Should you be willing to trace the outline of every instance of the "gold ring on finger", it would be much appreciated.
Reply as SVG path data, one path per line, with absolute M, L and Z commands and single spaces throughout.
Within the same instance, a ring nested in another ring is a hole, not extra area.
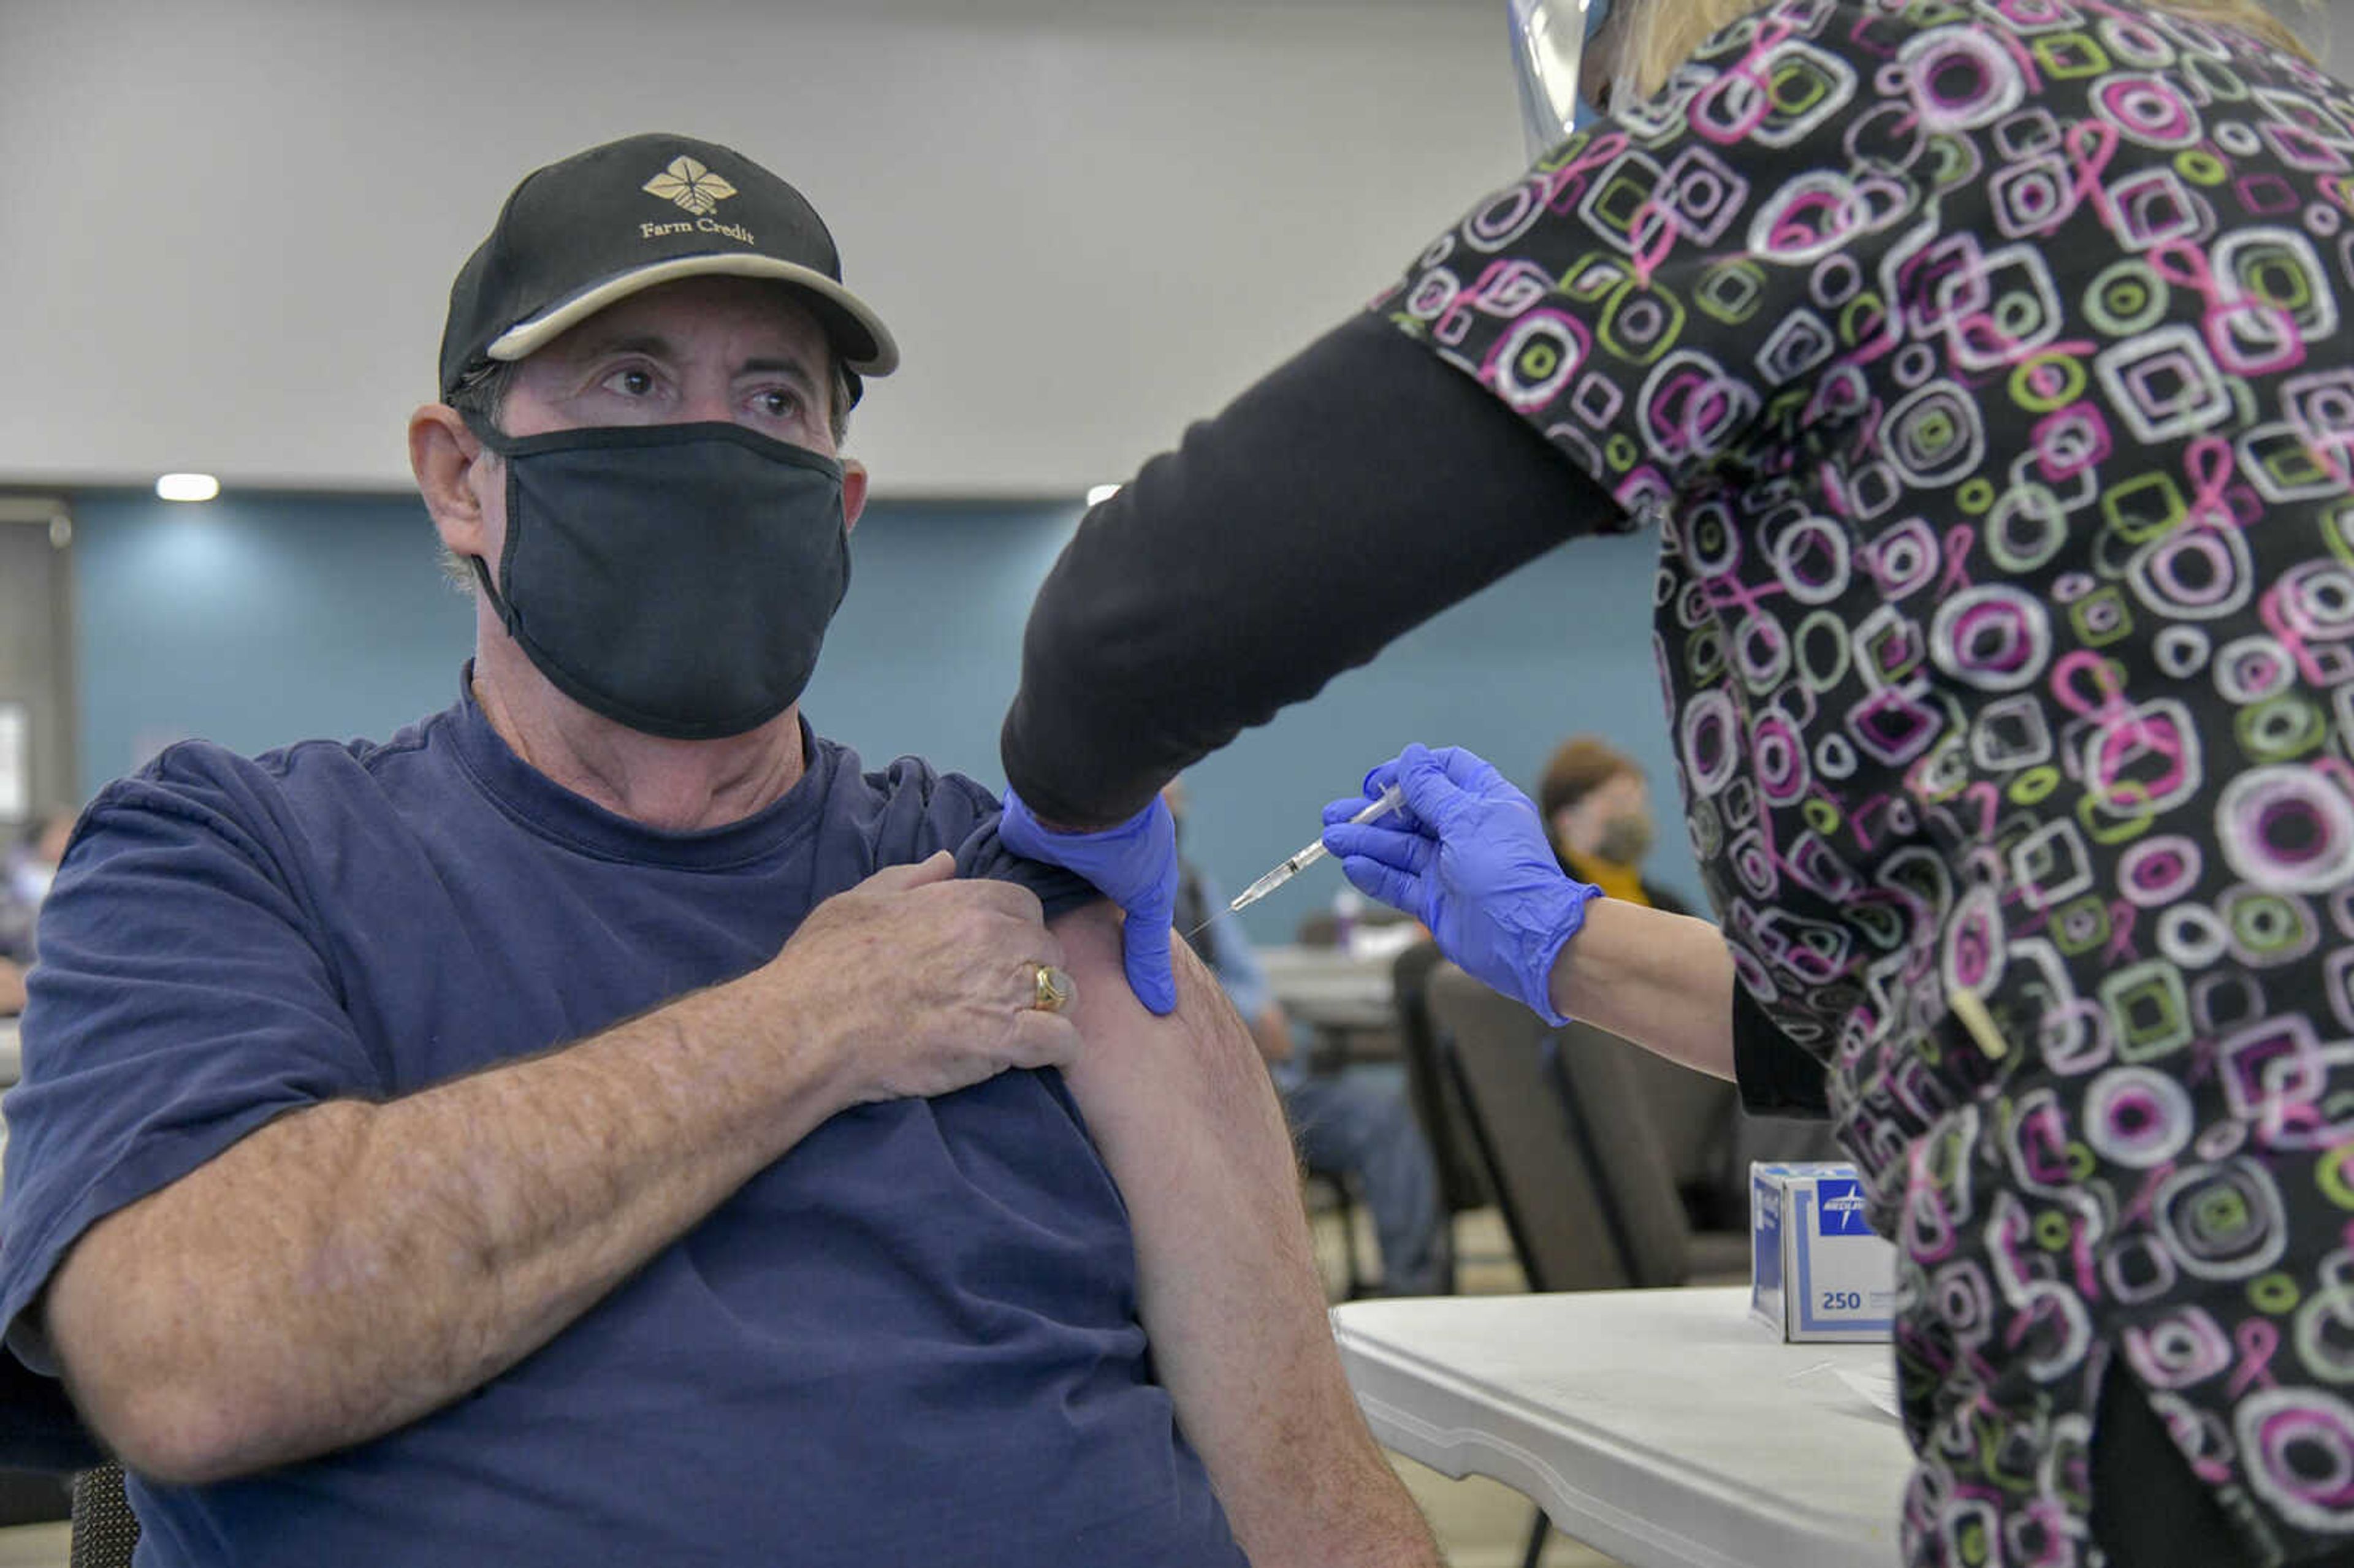
M 1033 1009 L 1059 1014 L 1066 1010 L 1075 995 L 1075 982 L 1067 973 L 1057 967 L 1042 963 L 1034 965 Z

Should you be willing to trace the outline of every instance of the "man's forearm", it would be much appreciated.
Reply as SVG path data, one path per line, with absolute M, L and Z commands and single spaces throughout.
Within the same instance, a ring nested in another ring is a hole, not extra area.
M 134 1467 L 173 1481 L 210 1480 L 314 1455 L 394 1429 L 478 1385 L 535 1350 L 831 1113 L 823 1051 L 811 1042 L 777 1044 L 737 983 L 697 993 L 572 1046 L 378 1105 L 339 1100 L 300 1110 L 256 1131 L 190 1175 L 100 1222 L 67 1257 L 46 1298 L 46 1325 L 84 1413 Z
M 1587 905 L 1584 927 L 1562 948 L 1550 976 L 1551 998 L 1557 1012 L 1611 1032 L 1672 1060 L 1726 1080 L 1734 1076 L 1732 1011 L 1734 973 L 1721 929 L 1708 922 L 1618 900 L 1595 899 Z
M 1078 927 L 1069 920 L 1057 927 L 1078 984 L 1085 1053 L 1069 1075 L 1072 1087 L 1129 1209 L 1138 1252 L 1140 1307 L 1157 1372 L 1250 1560 L 1262 1568 L 1347 1563 L 1373 1568 L 1432 1568 L 1439 1561 L 1426 1521 L 1373 1440 L 1341 1374 L 1299 1194 L 1299 1171 L 1280 1108 L 1248 1031 L 1205 971 L 1181 945 L 1177 957 L 1178 1011 L 1165 1019 L 1146 1014 L 1121 980 L 1117 927 Z

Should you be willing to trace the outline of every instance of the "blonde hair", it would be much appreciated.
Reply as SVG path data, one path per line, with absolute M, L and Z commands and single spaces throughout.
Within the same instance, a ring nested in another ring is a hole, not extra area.
M 1657 94 L 1669 77 L 1710 36 L 1766 5 L 1769 0 L 1617 0 L 1626 12 L 1609 63 L 1611 76 L 1625 79 L 1640 97 Z M 2149 7 L 2189 21 L 2240 29 L 2309 62 L 2319 63 L 2311 48 L 2285 23 L 2253 0 L 2147 0 Z M 2310 12 L 2314 0 L 2295 0 L 2301 9 Z

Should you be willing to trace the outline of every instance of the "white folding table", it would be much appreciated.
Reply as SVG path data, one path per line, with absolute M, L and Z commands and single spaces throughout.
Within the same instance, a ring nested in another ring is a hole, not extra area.
M 1360 1301 L 1336 1307 L 1331 1316 L 1349 1379 L 1377 1440 L 1453 1478 L 1479 1474 L 1516 1489 L 1543 1507 L 1557 1529 L 1636 1568 L 1894 1568 L 1899 1500 L 1912 1460 L 1900 1426 L 1858 1384 L 1888 1384 L 1887 1344 L 1787 1344 L 1747 1316 L 1745 1287 Z
M 1339 948 L 1315 948 L 1288 945 L 1261 948 L 1257 953 L 1272 993 L 1293 1017 L 1321 1028 L 1372 1030 L 1394 1027 L 1396 1020 L 1393 974 L 1394 955 L 1361 958 Z

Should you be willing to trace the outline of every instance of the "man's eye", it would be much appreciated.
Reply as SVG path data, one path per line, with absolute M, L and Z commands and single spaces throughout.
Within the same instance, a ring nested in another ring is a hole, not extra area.
M 616 372 L 606 379 L 605 386 L 609 388 L 629 397 L 642 397 L 653 391 L 654 380 L 651 372 L 642 367 L 631 367 Z
M 760 393 L 756 399 L 756 404 L 763 414 L 772 418 L 789 418 L 798 411 L 801 406 L 799 396 L 789 389 L 774 388 Z

